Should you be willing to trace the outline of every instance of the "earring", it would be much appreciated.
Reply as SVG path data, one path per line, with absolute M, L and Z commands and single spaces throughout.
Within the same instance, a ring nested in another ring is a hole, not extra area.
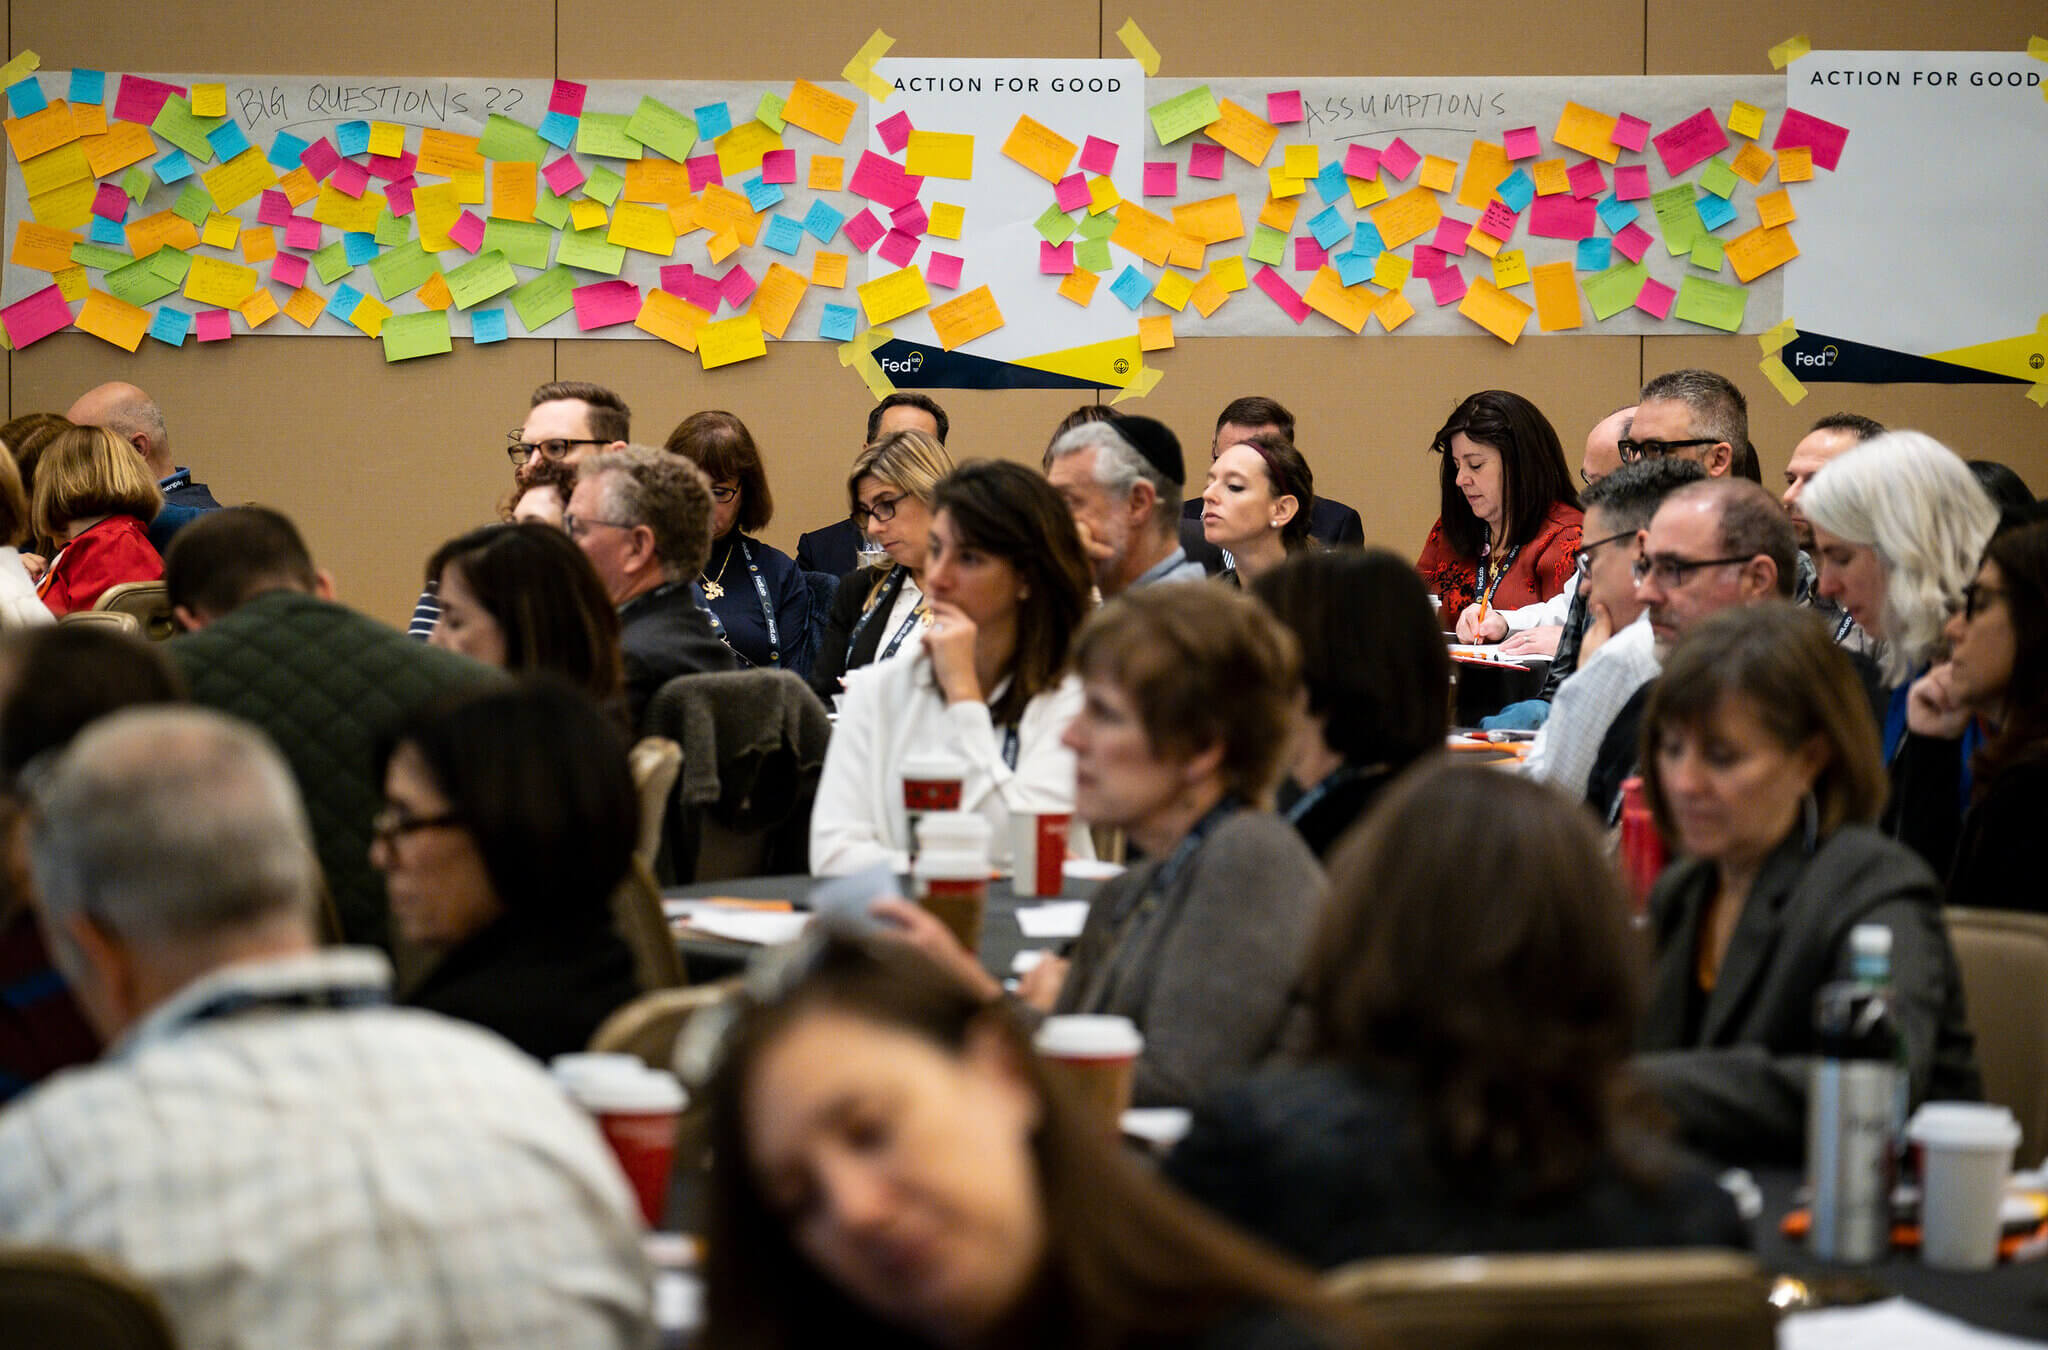
M 1819 809 L 1816 794 L 1810 789 L 1804 794 L 1801 805 L 1802 811 L 1803 839 L 1805 852 L 1810 856 L 1817 848 L 1819 828 Z

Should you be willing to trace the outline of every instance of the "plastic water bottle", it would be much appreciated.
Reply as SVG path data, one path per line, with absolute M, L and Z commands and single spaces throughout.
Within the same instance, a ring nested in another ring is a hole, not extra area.
M 1851 931 L 1851 978 L 1826 984 L 1815 997 L 1816 1060 L 1809 1099 L 1808 1156 L 1813 1195 L 1810 1245 L 1819 1258 L 1845 1264 L 1873 1263 L 1890 1250 L 1890 1202 L 1906 1087 L 1903 1047 L 1893 1015 L 1889 984 L 1892 932 L 1884 925 L 1859 925 Z

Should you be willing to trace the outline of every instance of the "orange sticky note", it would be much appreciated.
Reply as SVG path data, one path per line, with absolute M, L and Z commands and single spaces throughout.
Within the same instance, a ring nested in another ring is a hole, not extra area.
M 244 261 L 253 264 L 267 261 L 276 256 L 277 248 L 274 230 L 267 226 L 254 226 L 242 231 L 239 242 Z
M 1116 226 L 1108 238 L 1110 243 L 1137 255 L 1155 265 L 1165 265 L 1169 254 L 1179 238 L 1179 232 L 1165 219 L 1135 203 L 1125 203 L 1118 214 Z
M 23 221 L 18 225 L 13 250 L 9 261 L 16 265 L 53 273 L 72 267 L 71 244 L 84 240 L 82 234 L 57 229 L 31 221 Z
M 929 315 L 935 332 L 946 350 L 952 350 L 976 338 L 1003 326 L 1004 319 L 989 287 L 984 285 L 931 309 Z
M 1399 289 L 1389 292 L 1378 299 L 1373 306 L 1373 314 L 1386 332 L 1392 333 L 1415 314 L 1415 310 Z
M 831 288 L 843 288 L 846 283 L 848 255 L 836 252 L 822 250 L 814 254 L 811 280 L 814 285 Z
M 1611 137 L 1617 126 L 1616 118 L 1569 101 L 1565 105 L 1552 140 L 1557 144 L 1611 164 L 1618 160 L 1619 148 L 1612 143 Z
M 1207 244 L 1215 244 L 1244 237 L 1245 231 L 1239 200 L 1235 194 L 1224 194 L 1194 202 L 1175 205 L 1172 209 L 1174 228 L 1184 235 Z
M 842 143 L 856 109 L 854 101 L 824 89 L 806 80 L 798 79 L 784 103 L 782 115 L 785 122 L 810 132 L 836 144 Z
M 712 319 L 710 314 L 672 294 L 657 288 L 648 292 L 634 326 L 687 351 L 696 352 L 698 331 Z
M 137 349 L 150 324 L 149 312 L 94 288 L 87 293 L 84 305 L 75 321 L 79 329 L 132 353 Z
M 783 337 L 809 284 L 802 275 L 779 263 L 771 263 L 767 274 L 755 291 L 747 313 L 753 315 L 766 333 L 778 339 Z
M 719 263 L 732 254 L 740 245 L 739 237 L 730 230 L 722 233 L 714 234 L 707 244 L 707 253 L 712 263 Z
M 1798 217 L 1787 190 L 1781 188 L 1773 192 L 1759 195 L 1755 202 L 1761 224 L 1766 227 L 1775 227 L 1787 224 Z
M 1212 272 L 1195 285 L 1188 300 L 1204 318 L 1209 317 L 1228 300 L 1230 293 Z
M 246 324 L 253 330 L 277 315 L 279 310 L 273 295 L 267 287 L 259 286 L 239 307 Z
M 1138 332 L 1141 351 L 1153 351 L 1173 348 L 1175 344 L 1172 316 L 1168 315 L 1145 316 L 1139 319 Z
M 308 171 L 302 166 L 287 173 L 280 178 L 278 188 L 285 193 L 289 203 L 295 208 L 318 196 L 319 186 Z
M 1207 243 L 1176 232 L 1176 238 L 1168 252 L 1167 263 L 1172 266 L 1186 268 L 1194 272 L 1203 269 Z
M 537 184 L 538 165 L 530 162 L 501 161 L 494 164 L 491 173 L 491 217 L 508 221 L 533 222 L 537 197 Z
M 1579 328 L 1583 322 L 1583 310 L 1572 261 L 1559 261 L 1531 268 L 1539 327 L 1545 333 Z
M 808 186 L 815 191 L 840 191 L 843 180 L 844 160 L 842 156 L 814 155 L 809 164 Z
M 424 128 L 416 165 L 416 173 L 450 179 L 459 172 L 474 172 L 483 170 L 484 161 L 479 150 L 479 138 L 435 128 Z
M 37 112 L 26 116 L 5 119 L 4 127 L 10 144 L 18 160 L 26 160 L 78 139 L 80 134 L 70 106 L 64 100 L 55 100 Z
M 1560 159 L 1538 161 L 1530 169 L 1537 195 L 1544 196 L 1567 194 L 1571 191 L 1565 160 Z
M 302 326 L 310 328 L 318 318 L 326 306 L 326 299 L 308 287 L 300 286 L 287 300 L 283 308 L 284 312 Z
M 719 185 L 706 185 L 695 209 L 698 222 L 712 234 L 733 233 L 741 243 L 751 247 L 755 244 L 760 226 L 760 218 L 752 209 L 748 199 L 732 189 Z
M 1395 249 L 1435 229 L 1441 220 L 1442 214 L 1436 194 L 1418 186 L 1372 209 L 1370 214 L 1387 250 Z
M 1028 116 L 1020 116 L 1002 147 L 1002 154 L 1050 183 L 1057 184 L 1064 176 L 1078 149 L 1076 145 Z
M 1809 181 L 1813 178 L 1812 148 L 1806 146 L 1784 147 L 1777 151 L 1778 176 L 1781 183 Z
M 1077 268 L 1065 278 L 1058 288 L 1058 295 L 1084 307 L 1090 303 L 1099 281 L 1098 274 Z
M 1423 160 L 1418 179 L 1419 186 L 1438 192 L 1450 191 L 1456 184 L 1457 165 L 1454 161 L 1434 155 L 1426 155 Z
M 197 247 L 200 238 L 197 228 L 189 221 L 166 209 L 128 225 L 125 230 L 131 253 L 138 258 L 147 256 L 167 245 L 182 249 Z
M 1309 306 L 1355 334 L 1360 333 L 1371 314 L 1375 297 L 1362 286 L 1354 289 L 1345 289 L 1336 270 L 1328 265 L 1318 270 L 1301 297 Z
M 692 198 L 686 166 L 667 160 L 644 156 L 638 160 L 626 161 L 622 196 L 625 201 L 637 203 L 671 205 L 689 202 Z M 530 173 L 536 166 L 523 165 Z
M 1269 195 L 1258 218 L 1258 223 L 1282 232 L 1291 230 L 1299 207 L 1299 198 L 1283 198 Z
M 1799 256 L 1800 251 L 1789 230 L 1783 226 L 1759 226 L 1725 243 L 1724 254 L 1740 281 L 1747 283 Z
M 443 310 L 449 308 L 453 301 L 452 293 L 443 274 L 437 271 L 432 275 L 414 293 L 428 309 Z
M 1501 291 L 1485 278 L 1477 278 L 1472 283 L 1463 302 L 1459 305 L 1459 312 L 1510 345 L 1516 344 L 1533 312 L 1533 307 Z
M 1731 164 L 1733 171 L 1751 184 L 1760 184 L 1769 173 L 1774 163 L 1771 153 L 1751 143 L 1743 145 Z
M 1512 167 L 1503 146 L 1474 139 L 1470 147 L 1463 182 L 1456 199 L 1459 205 L 1481 211 L 1488 205 L 1495 190 L 1510 174 Z
M 1469 249 L 1490 258 L 1498 257 L 1503 246 L 1503 241 L 1489 234 L 1475 224 L 1468 234 L 1466 243 Z
M 81 141 L 93 174 L 102 178 L 156 153 L 156 144 L 148 129 L 137 124 L 123 121 L 113 123 L 103 135 L 85 137 Z
M 1262 165 L 1277 138 L 1278 130 L 1276 126 L 1228 99 L 1218 102 L 1220 117 L 1204 129 L 1206 135 L 1255 167 Z
M 71 104 L 73 127 L 80 138 L 103 135 L 110 130 L 105 106 L 101 104 Z

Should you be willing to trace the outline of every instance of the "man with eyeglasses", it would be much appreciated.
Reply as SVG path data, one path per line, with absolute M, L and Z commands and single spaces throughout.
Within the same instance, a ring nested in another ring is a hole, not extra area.
M 1679 455 L 1699 463 L 1710 478 L 1729 477 L 1748 442 L 1746 399 L 1733 383 L 1717 373 L 1700 369 L 1683 369 L 1659 375 L 1644 385 L 1628 434 L 1618 444 L 1621 462 L 1630 464 L 1644 457 Z

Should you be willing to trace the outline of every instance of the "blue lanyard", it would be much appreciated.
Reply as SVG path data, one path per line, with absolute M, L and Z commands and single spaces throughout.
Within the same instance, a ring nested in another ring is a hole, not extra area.
M 1517 544 L 1507 550 L 1499 563 L 1498 570 L 1494 570 L 1486 560 L 1486 555 L 1482 555 L 1478 578 L 1480 594 L 1477 598 L 1490 603 L 1493 595 L 1512 566 L 1521 546 Z
M 1304 792 L 1286 811 L 1284 817 L 1289 823 L 1297 825 L 1334 790 L 1357 780 L 1363 776 L 1365 769 L 1345 764 Z
M 883 581 L 880 591 L 856 623 L 849 636 L 847 650 L 848 657 L 864 630 L 877 614 L 885 613 L 890 609 L 909 575 L 907 568 L 897 564 Z
M 1019 729 L 1013 725 L 1004 728 L 1004 741 L 1002 749 L 1002 756 L 1006 764 L 1013 772 L 1016 768 L 1020 746 Z
M 750 542 L 742 536 L 737 543 L 751 575 L 767 630 L 772 666 L 779 667 L 781 663 L 779 650 L 780 646 L 777 618 L 763 578 L 752 554 Z M 731 642 L 723 623 L 707 600 L 703 608 L 710 617 L 715 635 L 730 648 Z

